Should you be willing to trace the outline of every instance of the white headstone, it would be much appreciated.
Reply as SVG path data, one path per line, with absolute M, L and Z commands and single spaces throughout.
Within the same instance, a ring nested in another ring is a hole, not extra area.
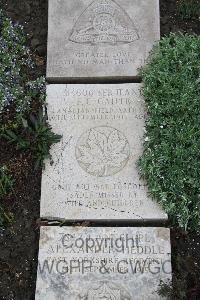
M 47 78 L 52 81 L 76 80 L 79 84 L 81 80 L 89 80 L 97 79 L 101 80 L 112 79 L 122 79 L 136 77 L 138 73 L 137 69 L 144 64 L 155 41 L 160 39 L 159 6 L 159 0 L 83 0 L 49 0 L 48 53 Z
M 126 227 L 122 228 L 102 227 L 43 227 L 41 231 L 36 296 L 35 300 L 134 300 L 157 300 L 161 299 L 157 292 L 159 288 L 160 280 L 166 282 L 171 279 L 171 262 L 170 233 L 169 229 L 161 228 L 136 228 Z
M 46 162 L 46 166 L 43 172 L 41 200 L 41 217 L 68 220 L 89 220 L 102 221 L 117 220 L 121 221 L 140 220 L 166 220 L 167 216 L 156 202 L 149 197 L 146 183 L 140 178 L 136 164 L 143 151 L 143 140 L 145 116 L 144 102 L 140 92 L 141 84 L 120 84 L 116 85 L 48 85 L 47 90 L 47 105 L 49 122 L 54 132 L 63 136 L 61 142 L 52 146 L 52 160 Z

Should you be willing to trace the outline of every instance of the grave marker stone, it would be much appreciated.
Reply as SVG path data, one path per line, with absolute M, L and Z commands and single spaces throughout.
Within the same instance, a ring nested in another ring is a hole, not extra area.
M 165 282 L 171 278 L 171 262 L 170 233 L 169 229 L 161 228 L 153 228 L 109 227 L 42 227 L 41 232 L 37 283 L 36 296 L 35 300 L 100 300 L 104 299 L 115 300 L 159 300 L 160 297 L 157 292 L 161 279 Z
M 138 73 L 137 69 L 145 63 L 149 53 L 155 41 L 160 39 L 159 14 L 159 1 L 157 0 L 90 0 L 49 0 L 48 52 L 47 75 L 47 79 L 52 82 L 77 81 L 99 80 L 112 80 L 133 78 L 137 77 Z
M 52 161 L 47 161 L 42 180 L 41 211 L 41 217 L 45 218 L 67 220 L 123 221 L 166 220 L 167 216 L 155 201 L 149 197 L 146 183 L 140 178 L 136 164 L 143 150 L 143 140 L 145 116 L 144 102 L 141 93 L 141 84 L 77 85 L 48 85 L 47 90 L 47 106 L 49 122 L 54 132 L 63 136 L 61 142 L 52 146 Z

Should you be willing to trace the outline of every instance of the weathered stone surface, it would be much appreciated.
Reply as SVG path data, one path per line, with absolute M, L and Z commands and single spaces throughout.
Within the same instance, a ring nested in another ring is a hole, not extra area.
M 47 78 L 50 80 L 77 80 L 81 80 L 107 79 L 132 78 L 137 76 L 137 69 L 145 63 L 149 52 L 154 42 L 159 39 L 160 35 L 159 12 L 159 0 L 93 0 L 49 0 L 49 25 L 48 48 L 48 55 Z
M 145 111 L 140 89 L 140 84 L 98 85 L 86 85 L 48 85 L 47 90 L 47 103 L 49 122 L 56 133 L 63 135 L 62 141 L 52 147 L 52 161 L 47 161 L 42 180 L 41 209 L 41 217 L 68 220 L 121 220 L 125 221 L 136 220 L 160 220 L 167 219 L 167 215 L 162 211 L 156 202 L 148 198 L 146 183 L 141 180 L 136 167 L 136 163 L 142 153 Z
M 36 300 L 98 300 L 102 299 L 117 300 L 157 300 L 161 299 L 157 292 L 160 280 L 166 281 L 171 279 L 171 258 L 170 235 L 169 229 L 161 228 L 136 228 L 126 227 L 122 228 L 102 227 L 43 227 L 41 230 L 37 284 L 36 295 Z

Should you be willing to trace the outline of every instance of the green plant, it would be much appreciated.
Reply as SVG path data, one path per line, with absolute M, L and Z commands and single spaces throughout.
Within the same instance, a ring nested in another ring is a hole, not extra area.
M 158 295 L 167 300 L 171 300 L 172 299 L 172 295 L 173 291 L 172 284 L 171 282 L 165 282 L 161 281 L 159 287 L 158 292 L 157 290 Z
M 17 128 L 22 116 L 27 112 L 31 112 L 31 104 L 33 99 L 43 100 L 45 91 L 45 81 L 43 77 L 33 80 L 31 78 L 31 71 L 34 66 L 33 60 L 30 51 L 26 46 L 26 36 L 21 25 L 15 24 L 9 18 L 5 16 L 0 8 L 0 86 L 0 132 L 6 128 Z
M 8 141 L 10 143 L 16 143 L 16 148 L 23 150 L 30 150 L 33 154 L 36 160 L 36 167 L 43 166 L 44 159 L 50 157 L 50 153 L 49 153 L 51 145 L 60 141 L 61 136 L 53 133 L 50 126 L 47 122 L 47 118 L 43 114 L 42 110 L 40 110 L 37 116 L 31 113 L 28 120 L 22 118 L 22 129 L 19 134 L 11 130 L 5 130 L 5 133 L 3 135 Z
M 1 200 L 11 191 L 13 191 L 13 186 L 14 182 L 12 178 L 9 174 L 9 171 L 7 167 L 5 166 L 1 166 L 0 169 L 0 200 Z M 4 209 L 3 208 L 2 204 L 0 204 L 0 227 L 5 226 L 5 224 L 12 222 L 13 216 L 11 213 L 6 213 Z
M 180 226 L 198 231 L 200 230 L 200 178 L 199 174 L 200 166 L 200 71 L 200 36 L 179 33 L 164 37 L 154 48 L 150 55 L 148 64 L 141 70 L 141 74 L 144 84 L 143 92 L 147 108 L 148 116 L 146 123 L 146 135 L 144 147 L 144 152 L 139 162 L 139 167 L 141 174 L 148 182 L 150 194 L 159 202 L 169 215 L 174 222 L 178 222 Z
M 182 278 L 177 278 L 174 274 L 173 280 L 173 284 L 172 286 L 172 282 L 165 282 L 161 281 L 159 288 L 157 292 L 159 296 L 160 296 L 166 300 L 178 300 L 176 299 L 183 300 L 187 300 L 187 290 L 186 292 L 187 287 L 187 283 L 185 279 L 186 278 L 180 277 Z
M 177 6 L 178 16 L 182 19 L 200 19 L 200 4 L 199 0 L 179 0 L 177 4 Z

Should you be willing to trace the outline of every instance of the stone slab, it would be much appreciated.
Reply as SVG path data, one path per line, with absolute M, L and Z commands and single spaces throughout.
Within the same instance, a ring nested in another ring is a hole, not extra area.
M 155 228 L 107 227 L 41 227 L 38 272 L 36 294 L 35 300 L 98 300 L 102 299 L 117 300 L 157 300 L 161 299 L 157 292 L 161 280 L 165 282 L 171 279 L 171 261 L 170 230 L 165 228 Z
M 47 106 L 49 122 L 54 132 L 63 136 L 61 142 L 53 146 L 51 151 L 52 161 L 46 161 L 46 166 L 42 178 L 41 207 L 41 218 L 69 220 L 122 221 L 134 221 L 163 220 L 167 219 L 167 215 L 163 212 L 156 202 L 149 198 L 146 184 L 139 176 L 136 164 L 143 150 L 143 138 L 145 119 L 144 99 L 141 95 L 141 84 L 119 84 L 81 85 L 74 84 L 70 85 L 48 85 L 47 90 Z
M 47 79 L 54 83 L 57 81 L 65 83 L 75 81 L 77 82 L 90 80 L 112 80 L 133 78 L 137 77 L 138 73 L 137 69 L 145 63 L 149 53 L 155 41 L 160 39 L 160 31 L 159 0 L 92 0 L 49 0 L 48 50 Z

